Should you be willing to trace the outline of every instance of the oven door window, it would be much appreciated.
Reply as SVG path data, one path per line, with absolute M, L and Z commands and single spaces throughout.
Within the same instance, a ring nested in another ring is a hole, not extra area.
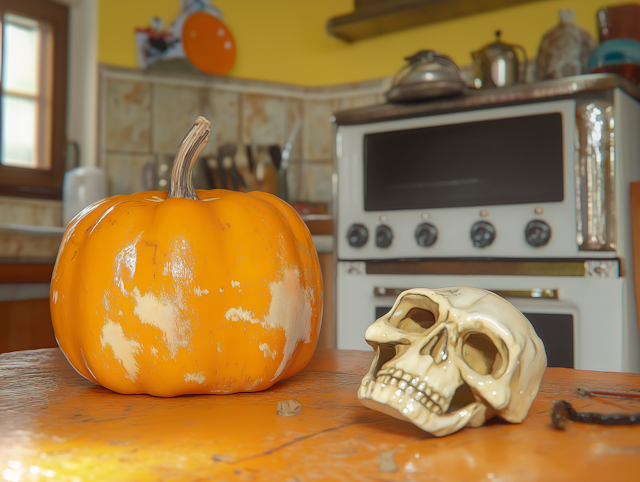
M 544 343 L 547 359 L 547 366 L 552 367 L 557 367 L 574 368 L 574 335 L 573 316 L 568 314 L 527 313 L 523 313 L 532 324 L 537 334 Z
M 557 367 L 574 368 L 574 337 L 573 316 L 568 314 L 528 313 L 523 313 L 531 323 L 540 339 L 542 340 L 545 347 L 548 367 Z M 375 320 L 387 314 L 392 309 L 392 305 L 386 307 L 375 307 Z
M 546 114 L 413 129 L 369 134 L 364 136 L 365 196 L 365 211 L 375 211 L 552 202 L 563 201 L 563 153 L 562 118 L 560 113 Z

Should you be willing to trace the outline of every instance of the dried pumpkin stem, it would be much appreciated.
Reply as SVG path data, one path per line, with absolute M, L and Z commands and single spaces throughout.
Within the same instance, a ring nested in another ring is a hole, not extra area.
M 199 116 L 192 127 L 183 139 L 178 147 L 174 158 L 171 176 L 171 183 L 167 199 L 177 197 L 194 200 L 199 200 L 192 183 L 192 174 L 194 166 L 199 154 L 208 141 L 211 123 L 203 117 Z

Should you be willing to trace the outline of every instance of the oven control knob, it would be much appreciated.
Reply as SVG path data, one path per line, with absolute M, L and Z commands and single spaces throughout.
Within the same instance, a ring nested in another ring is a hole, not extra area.
M 491 244 L 495 238 L 495 229 L 493 225 L 487 222 L 483 221 L 479 221 L 474 224 L 471 229 L 471 238 L 474 246 L 481 248 L 485 247 Z
M 419 246 L 428 247 L 433 245 L 437 239 L 437 228 L 433 225 L 429 223 L 423 223 L 418 225 L 415 231 L 415 237 L 416 241 Z
M 525 238 L 528 244 L 534 247 L 539 247 L 543 246 L 547 244 L 550 238 L 551 234 L 551 230 L 548 224 L 542 221 L 538 220 L 533 220 L 526 226 L 525 233 Z
M 362 247 L 367 243 L 368 239 L 368 232 L 367 228 L 363 225 L 359 224 L 352 224 L 349 228 L 347 232 L 347 237 L 349 244 L 353 247 Z
M 386 248 L 390 246 L 392 242 L 393 238 L 393 233 L 390 227 L 385 225 L 381 225 L 376 228 L 376 246 L 382 248 Z

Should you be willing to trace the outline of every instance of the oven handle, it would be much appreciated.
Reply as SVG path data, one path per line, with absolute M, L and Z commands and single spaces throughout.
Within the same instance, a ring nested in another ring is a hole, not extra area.
M 550 289 L 515 290 L 487 290 L 502 297 L 532 298 L 536 298 L 559 299 L 559 289 Z M 380 287 L 376 286 L 374 289 L 374 297 L 398 296 L 403 292 L 408 290 L 408 288 L 398 288 Z

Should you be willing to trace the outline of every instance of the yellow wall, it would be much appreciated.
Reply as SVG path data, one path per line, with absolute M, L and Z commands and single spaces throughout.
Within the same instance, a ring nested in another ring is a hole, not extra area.
M 302 85 L 329 85 L 382 77 L 394 74 L 404 63 L 403 57 L 422 49 L 432 49 L 448 53 L 459 65 L 470 64 L 470 52 L 492 41 L 495 29 L 502 29 L 504 42 L 523 44 L 529 56 L 535 57 L 541 39 L 545 32 L 557 23 L 559 9 L 575 8 L 577 23 L 589 30 L 597 40 L 595 12 L 608 1 L 602 0 L 546 0 L 435 24 L 427 25 L 347 44 L 326 34 L 326 23 L 329 18 L 353 11 L 353 0 L 213 0 L 213 4 L 223 12 L 225 22 L 234 34 L 237 46 L 237 62 L 228 75 L 233 77 L 280 82 Z M 99 0 L 98 35 L 98 58 L 101 63 L 135 68 L 134 28 L 148 26 L 151 15 L 161 17 L 167 26 L 179 12 L 179 0 Z

